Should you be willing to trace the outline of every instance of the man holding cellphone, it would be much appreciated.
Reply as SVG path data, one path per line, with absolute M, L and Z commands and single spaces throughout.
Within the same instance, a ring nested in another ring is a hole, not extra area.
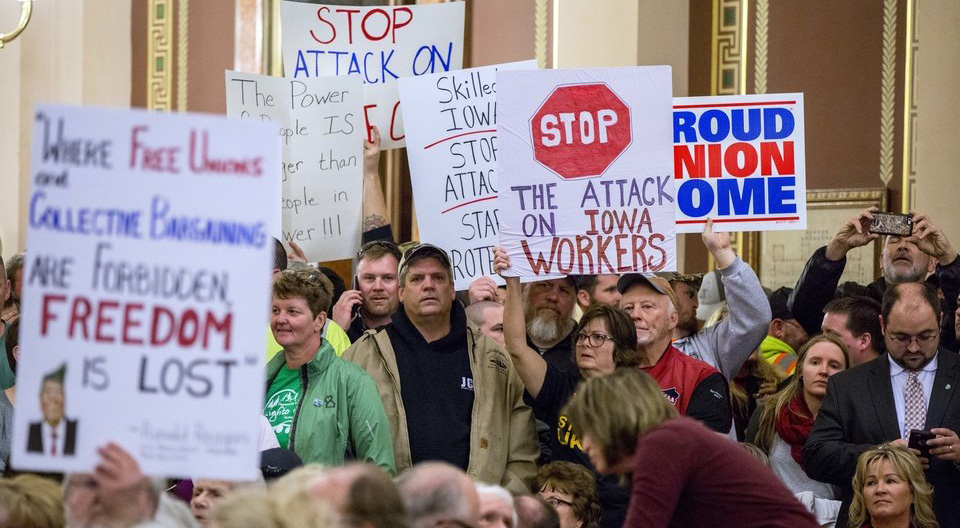
M 845 267 L 847 253 L 855 248 L 864 246 L 875 240 L 881 240 L 882 246 L 880 261 L 882 276 L 867 286 L 849 282 L 839 286 L 839 296 L 859 295 L 871 298 L 879 302 L 890 284 L 928 281 L 944 293 L 944 301 L 941 308 L 945 315 L 940 332 L 940 343 L 947 348 L 956 349 L 956 335 L 954 327 L 954 312 L 957 308 L 956 300 L 960 290 L 960 258 L 946 235 L 926 214 L 919 213 L 912 216 L 912 234 L 908 236 L 884 235 L 871 231 L 871 225 L 880 209 L 871 207 L 845 223 L 827 245 L 818 249 L 809 259 L 790 298 L 792 312 L 810 336 L 819 334 L 825 305 L 837 296 L 839 281 Z
M 846 525 L 846 512 L 852 497 L 851 481 L 860 454 L 876 445 L 887 442 L 908 446 L 912 435 L 915 448 L 924 440 L 914 431 L 928 431 L 933 438 L 925 441 L 930 456 L 921 458 L 927 479 L 936 491 L 933 501 L 934 511 L 941 526 L 960 526 L 960 439 L 956 433 L 960 428 L 960 397 L 954 397 L 960 387 L 960 357 L 939 347 L 941 310 L 936 288 L 923 282 L 893 284 L 884 294 L 881 310 L 881 324 L 887 353 L 861 366 L 837 374 L 828 380 L 827 393 L 803 451 L 803 466 L 810 478 L 840 486 L 843 503 L 838 520 L 838 527 Z
M 356 342 L 366 330 L 389 324 L 399 305 L 398 283 L 398 267 L 401 255 L 399 248 L 391 241 L 375 240 L 362 246 L 357 255 L 357 265 L 353 288 L 344 292 L 332 310 L 334 322 L 347 330 L 347 334 L 351 342 Z

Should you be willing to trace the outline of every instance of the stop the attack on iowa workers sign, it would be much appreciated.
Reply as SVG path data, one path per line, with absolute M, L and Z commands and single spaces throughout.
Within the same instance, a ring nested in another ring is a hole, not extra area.
M 499 72 L 497 78 L 500 113 L 498 123 L 500 150 L 498 157 L 500 228 L 500 242 L 511 258 L 512 272 L 522 277 L 579 274 L 614 274 L 676 270 L 675 201 L 671 151 L 671 69 L 667 66 Z

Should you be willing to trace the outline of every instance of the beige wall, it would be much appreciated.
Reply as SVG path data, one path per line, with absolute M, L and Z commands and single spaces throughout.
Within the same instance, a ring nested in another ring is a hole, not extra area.
M 960 217 L 957 213 L 957 205 L 960 199 L 960 145 L 957 136 L 960 120 L 960 97 L 957 92 L 960 87 L 960 31 L 960 2 L 922 1 L 917 4 L 918 17 L 917 34 L 919 48 L 916 54 L 917 66 L 916 92 L 917 110 L 916 132 L 917 144 L 916 160 L 917 180 L 914 197 L 916 210 L 929 213 L 934 220 L 946 233 L 955 247 L 960 247 Z
M 24 248 L 29 184 L 29 162 L 34 107 L 39 103 L 83 104 L 128 107 L 130 98 L 130 2 L 121 0 L 42 0 L 35 3 L 31 23 L 19 38 L 0 52 L 0 113 L 4 118 L 0 133 L 0 165 L 3 169 L 0 197 L 0 235 L 3 256 L 8 257 Z M 0 31 L 7 32 L 17 23 L 19 2 L 2 2 L 0 9 Z

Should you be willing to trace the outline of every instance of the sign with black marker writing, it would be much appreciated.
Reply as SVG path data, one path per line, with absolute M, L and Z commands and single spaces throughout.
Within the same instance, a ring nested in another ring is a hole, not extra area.
M 258 422 L 263 386 L 263 334 L 269 300 L 269 279 L 273 258 L 272 233 L 278 230 L 275 206 L 262 198 L 277 192 L 281 151 L 275 129 L 260 123 L 238 123 L 212 116 L 43 105 L 35 112 L 27 238 L 20 339 L 23 354 L 18 367 L 18 407 L 15 419 L 12 465 L 21 470 L 90 472 L 99 459 L 95 449 L 111 441 L 119 444 L 134 456 L 145 473 L 162 476 L 190 475 L 233 480 L 254 478 L 258 468 Z
M 432 243 L 445 249 L 451 257 L 456 289 L 464 291 L 475 278 L 491 275 L 498 283 L 503 281 L 492 270 L 493 247 L 499 243 L 496 164 L 497 158 L 497 130 L 496 71 L 536 69 L 536 62 L 531 60 L 417 77 L 400 78 L 399 85 L 407 137 L 407 152 L 421 241 Z
M 363 183 L 362 177 L 363 151 L 362 84 L 357 76 L 324 77 L 300 80 L 256 75 L 226 71 L 227 115 L 233 118 L 271 123 L 277 129 L 283 145 L 282 173 L 282 236 L 284 242 L 295 242 L 300 245 L 311 260 L 322 261 L 353 258 L 360 245 Z

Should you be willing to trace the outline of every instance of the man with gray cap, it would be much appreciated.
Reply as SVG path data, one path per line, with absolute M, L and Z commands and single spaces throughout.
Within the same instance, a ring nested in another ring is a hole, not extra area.
M 421 461 L 440 460 L 461 468 L 478 481 L 499 483 L 514 492 L 526 492 L 535 475 L 535 461 L 539 453 L 531 410 L 523 401 L 523 386 L 515 372 L 509 356 L 467 318 L 462 305 L 456 301 L 451 264 L 444 250 L 429 244 L 418 244 L 405 251 L 399 263 L 399 296 L 401 304 L 388 325 L 365 333 L 344 353 L 343 358 L 362 366 L 375 379 L 390 425 L 398 474 Z

